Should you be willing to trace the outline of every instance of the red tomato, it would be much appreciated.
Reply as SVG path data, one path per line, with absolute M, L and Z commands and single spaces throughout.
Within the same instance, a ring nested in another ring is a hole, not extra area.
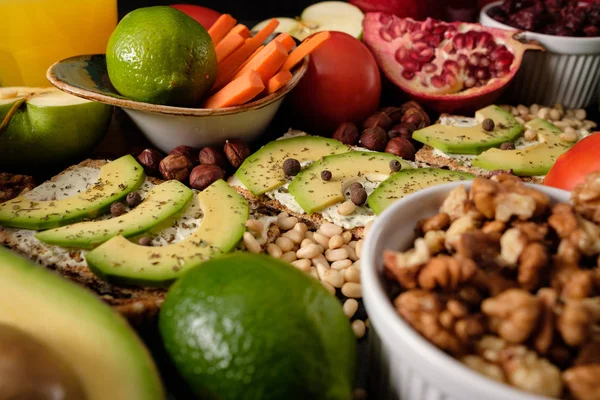
M 195 5 L 187 4 L 176 4 L 170 6 L 175 8 L 185 13 L 194 19 L 202 25 L 208 30 L 220 16 L 222 14 L 210 8 Z
M 381 79 L 377 63 L 370 51 L 361 41 L 345 33 L 339 32 L 331 32 L 331 38 L 311 54 L 308 70 L 306 74 L 290 95 L 290 102 L 293 108 L 294 115 L 298 117 L 298 124 L 315 133 L 321 133 L 331 136 L 338 125 L 343 122 L 351 121 L 359 123 L 377 110 L 381 95 Z
M 585 176 L 592 172 L 600 170 L 600 133 L 597 132 L 585 138 L 577 143 L 570 149 L 559 157 L 544 179 L 544 184 L 550 186 L 571 191 L 577 184 L 584 181 Z

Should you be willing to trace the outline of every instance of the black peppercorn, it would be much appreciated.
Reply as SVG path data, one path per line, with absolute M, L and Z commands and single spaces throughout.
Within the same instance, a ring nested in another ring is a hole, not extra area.
M 389 164 L 391 172 L 397 172 L 401 170 L 402 166 L 399 160 L 391 160 Z
M 141 195 L 137 192 L 130 192 L 126 197 L 126 201 L 129 207 L 133 208 L 140 204 L 142 201 Z
M 331 172 L 327 170 L 323 170 L 321 173 L 321 179 L 325 181 L 327 181 L 331 180 L 332 176 L 332 174 Z
M 117 217 L 126 213 L 126 208 L 124 204 L 120 202 L 114 202 L 110 207 L 110 212 L 113 217 Z
M 300 162 L 297 159 L 289 158 L 284 161 L 282 168 L 286 176 L 294 176 L 298 174 L 300 172 L 301 168 Z
M 486 131 L 490 132 L 494 130 L 495 124 L 493 120 L 489 118 L 487 118 L 483 120 L 482 124 L 482 128 Z

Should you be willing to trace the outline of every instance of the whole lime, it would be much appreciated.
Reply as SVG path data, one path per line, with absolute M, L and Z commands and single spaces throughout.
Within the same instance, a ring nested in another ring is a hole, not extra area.
M 203 399 L 238 400 L 312 399 L 345 400 L 350 399 L 357 364 L 356 341 L 338 300 L 313 278 L 284 262 L 267 256 L 240 252 L 215 258 L 186 273 L 170 288 L 160 314 L 159 326 L 165 347 L 179 372 L 197 396 Z
M 216 78 L 217 68 L 216 53 L 210 36 L 204 27 L 181 11 L 168 6 L 156 6 L 137 9 L 129 13 L 122 19 L 109 39 L 106 53 L 107 69 L 111 83 L 120 94 L 133 100 L 164 105 L 191 106 L 200 104 Z

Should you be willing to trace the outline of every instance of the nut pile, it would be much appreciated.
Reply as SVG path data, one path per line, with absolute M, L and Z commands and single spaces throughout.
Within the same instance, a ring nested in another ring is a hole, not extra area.
M 336 292 L 344 298 L 343 309 L 348 318 L 353 319 L 352 328 L 357 338 L 361 338 L 365 335 L 366 327 L 365 321 L 356 317 L 359 304 L 357 300 L 362 297 L 362 291 L 360 275 L 360 259 L 364 240 L 354 240 L 351 232 L 331 223 L 324 223 L 316 230 L 309 229 L 305 223 L 299 222 L 297 218 L 282 212 L 274 219 L 275 237 L 267 241 L 265 222 L 258 219 L 249 219 L 246 224 L 247 230 L 243 237 L 243 243 L 246 250 L 253 253 L 266 253 L 273 257 L 283 260 L 319 280 L 334 296 Z M 366 234 L 371 224 L 364 229 Z
M 530 392 L 551 397 L 566 397 L 578 400 L 598 399 L 600 391 L 600 171 L 588 176 L 586 182 L 573 191 L 573 205 L 565 203 L 552 204 L 548 196 L 523 184 L 518 178 L 507 174 L 498 175 L 491 179 L 476 178 L 469 193 L 462 185 L 453 190 L 443 203 L 437 215 L 419 222 L 413 248 L 405 252 L 385 251 L 384 256 L 385 271 L 396 286 L 394 304 L 399 314 L 421 334 L 438 347 L 459 359 L 467 365 L 491 378 Z
M 147 174 L 154 176 L 159 176 L 166 180 L 174 179 L 188 184 L 194 189 L 203 190 L 219 179 L 226 179 L 228 171 L 232 168 L 237 169 L 250 154 L 250 147 L 239 139 L 227 140 L 222 151 L 210 145 L 199 150 L 188 146 L 177 146 L 166 156 L 154 149 L 145 149 L 138 155 L 137 159 L 144 168 Z
M 529 107 L 522 105 L 515 106 L 501 105 L 500 107 L 514 115 L 516 119 L 521 125 L 533 119 L 540 118 L 550 122 L 563 131 L 561 139 L 565 141 L 576 141 L 580 139 L 582 135 L 592 131 L 598 126 L 595 122 L 587 119 L 587 112 L 583 109 L 565 109 L 561 104 L 556 104 L 552 107 L 544 107 L 537 104 L 534 104 Z M 528 128 L 524 133 L 524 139 L 528 141 L 533 141 L 537 139 L 537 131 Z
M 415 130 L 423 128 L 431 124 L 429 116 L 419 104 L 410 100 L 399 107 L 386 107 L 380 110 L 365 120 L 362 125 L 363 131 L 359 133 L 358 127 L 350 122 L 342 123 L 333 134 L 333 138 L 345 144 L 355 146 L 359 145 L 370 150 L 387 152 L 408 160 L 414 161 L 416 150 L 414 144 L 411 140 L 412 134 Z

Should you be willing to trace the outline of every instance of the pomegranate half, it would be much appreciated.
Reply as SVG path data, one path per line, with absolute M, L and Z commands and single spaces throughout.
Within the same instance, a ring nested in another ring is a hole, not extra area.
M 544 50 L 538 43 L 524 43 L 514 38 L 519 32 L 486 27 L 479 24 L 455 22 L 451 23 L 434 20 L 429 18 L 424 21 L 416 21 L 410 18 L 399 18 L 393 15 L 384 13 L 368 13 L 363 21 L 364 41 L 374 54 L 381 69 L 387 77 L 413 99 L 439 112 L 472 112 L 493 103 L 516 74 L 526 50 Z

